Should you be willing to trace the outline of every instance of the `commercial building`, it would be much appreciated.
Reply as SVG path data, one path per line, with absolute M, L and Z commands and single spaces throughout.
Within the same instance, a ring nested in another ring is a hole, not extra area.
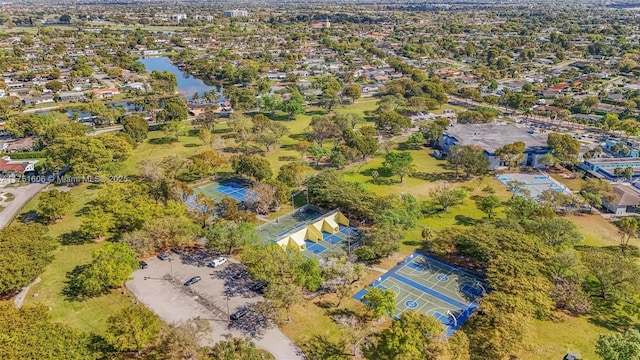
M 521 142 L 525 143 L 524 159 L 519 165 L 523 166 L 540 167 L 539 158 L 548 152 L 547 141 L 548 134 L 539 133 L 509 124 L 497 123 L 491 123 L 487 124 L 456 124 L 447 128 L 437 144 L 445 155 L 449 152 L 450 147 L 455 145 L 460 146 L 470 145 L 474 146 L 478 146 L 484 150 L 484 153 L 490 164 L 491 169 L 507 166 L 496 154 L 497 150 L 505 145 L 517 142 Z
M 224 11 L 224 15 L 228 17 L 247 17 L 250 15 L 249 14 L 247 10 L 241 10 L 238 9 L 234 10 L 228 10 Z
M 615 175 L 615 168 L 623 168 L 632 167 L 634 171 L 634 178 L 640 176 L 640 158 L 627 157 L 625 158 L 598 158 L 585 160 L 578 166 L 592 176 L 599 178 L 604 178 L 610 180 L 615 180 L 619 177 Z

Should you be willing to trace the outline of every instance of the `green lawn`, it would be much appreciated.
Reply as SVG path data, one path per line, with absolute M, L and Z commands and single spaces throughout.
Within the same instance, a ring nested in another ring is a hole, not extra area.
M 127 295 L 123 295 L 118 292 L 81 302 L 67 301 L 62 293 L 66 279 L 66 273 L 72 270 L 75 266 L 89 262 L 91 258 L 91 253 L 102 245 L 100 242 L 78 245 L 63 245 L 56 251 L 54 260 L 40 276 L 41 282 L 33 286 L 25 300 L 25 304 L 42 303 L 51 308 L 51 315 L 54 320 L 62 321 L 79 329 L 88 331 L 103 332 L 106 327 L 106 318 L 126 305 L 132 298 Z M 72 211 L 66 217 L 57 223 L 50 226 L 50 235 L 58 238 L 62 235 L 78 228 L 80 224 L 80 218 L 74 215 L 88 204 L 95 196 L 97 191 L 89 189 L 89 185 L 84 184 L 76 187 L 69 191 L 73 199 Z M 25 212 L 37 209 L 37 197 L 25 207 Z

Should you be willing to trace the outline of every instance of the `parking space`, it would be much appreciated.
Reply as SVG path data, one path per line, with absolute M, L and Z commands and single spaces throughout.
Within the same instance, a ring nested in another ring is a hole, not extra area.
M 213 268 L 205 266 L 216 257 L 203 250 L 192 254 L 180 254 L 170 253 L 170 259 L 163 261 L 157 258 L 147 259 L 147 268 L 135 271 L 131 280 L 125 285 L 142 303 L 168 323 L 180 323 L 196 317 L 210 320 L 213 332 L 204 345 L 210 345 L 223 339 L 224 334 L 230 333 L 236 336 L 251 337 L 258 347 L 271 352 L 278 359 L 301 359 L 297 347 L 275 326 L 252 308 L 264 299 L 257 291 L 256 283 L 251 280 L 244 266 L 231 259 L 224 264 Z M 241 319 L 229 323 L 228 317 L 238 309 L 250 309 Z M 187 287 L 183 284 L 194 277 L 201 279 Z

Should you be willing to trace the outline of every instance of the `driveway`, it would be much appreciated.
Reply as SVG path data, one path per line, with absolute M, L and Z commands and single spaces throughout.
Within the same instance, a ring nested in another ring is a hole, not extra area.
M 249 289 L 253 283 L 249 278 L 243 266 L 232 260 L 214 269 L 203 265 L 209 260 L 206 256 L 197 257 L 189 255 L 183 256 L 171 253 L 172 261 L 162 261 L 156 258 L 147 260 L 148 267 L 134 272 L 132 279 L 126 283 L 126 287 L 143 303 L 167 323 L 180 323 L 198 317 L 209 320 L 213 331 L 202 345 L 212 345 L 223 339 L 224 334 L 230 333 L 234 336 L 251 338 L 258 348 L 266 350 L 280 360 L 304 359 L 296 345 L 274 325 L 270 323 L 256 312 L 252 311 L 239 320 L 229 323 L 228 316 L 240 308 L 250 308 L 264 299 Z M 188 287 L 183 285 L 185 281 L 195 276 L 200 276 L 202 280 Z
M 4 189 L 0 183 L 0 192 L 5 192 L 13 195 L 14 199 L 8 202 L 2 202 L 1 205 L 5 207 L 0 213 L 0 228 L 2 228 L 9 224 L 13 218 L 22 208 L 25 204 L 47 186 L 47 183 L 31 183 L 29 184 L 13 187 L 4 187 Z

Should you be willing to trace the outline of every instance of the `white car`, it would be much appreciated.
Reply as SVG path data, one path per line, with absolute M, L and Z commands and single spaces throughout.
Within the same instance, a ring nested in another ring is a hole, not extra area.
M 206 265 L 213 268 L 215 268 L 227 262 L 227 258 L 223 257 L 218 257 L 220 258 L 217 258 L 208 264 Z

